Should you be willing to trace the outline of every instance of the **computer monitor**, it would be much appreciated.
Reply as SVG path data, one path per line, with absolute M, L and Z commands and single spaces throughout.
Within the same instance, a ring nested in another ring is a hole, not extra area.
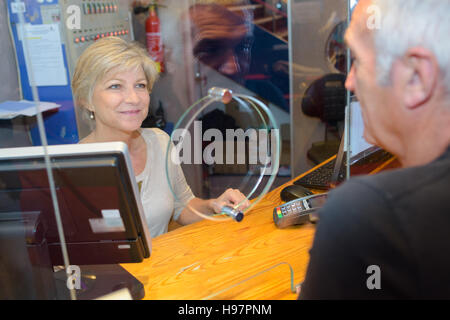
M 104 143 L 48 146 L 47 150 L 50 157 L 56 192 L 70 265 L 102 265 L 139 262 L 151 255 L 151 239 L 143 211 L 126 144 L 119 142 Z M 15 239 L 18 244 L 25 241 L 28 258 L 31 263 L 41 264 L 44 259 L 52 266 L 64 264 L 47 173 L 45 165 L 43 147 L 6 148 L 0 150 L 0 255 L 3 264 L 9 264 L 10 270 L 14 270 L 12 264 L 14 251 L 8 243 Z M 8 274 L 0 274 L 2 278 Z

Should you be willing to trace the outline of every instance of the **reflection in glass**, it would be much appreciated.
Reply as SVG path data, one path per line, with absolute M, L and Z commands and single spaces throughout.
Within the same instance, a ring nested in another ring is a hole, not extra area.
M 216 4 L 196 4 L 189 9 L 189 14 L 192 24 L 192 28 L 191 33 L 193 41 L 193 55 L 202 62 L 233 80 L 239 83 L 243 83 L 250 67 L 251 51 L 253 39 L 252 24 L 252 17 L 251 12 L 243 10 L 239 13 L 230 11 L 226 7 Z
M 345 73 L 347 72 L 346 62 L 347 56 L 347 48 L 344 42 L 344 37 L 345 31 L 347 27 L 347 23 L 343 21 L 336 25 L 333 30 L 330 34 L 326 44 L 325 53 L 327 58 L 330 65 L 330 70 L 336 70 L 336 72 Z
M 205 4 L 201 3 L 191 6 L 188 13 L 191 28 L 190 33 L 193 55 L 198 61 L 211 68 L 235 83 L 244 87 L 266 101 L 272 103 L 284 111 L 289 112 L 288 102 L 289 98 L 288 72 L 284 72 L 277 66 L 283 62 L 288 63 L 288 51 L 287 42 L 282 35 L 276 33 L 276 28 L 267 26 L 270 22 L 277 23 L 286 19 L 286 14 L 261 0 L 258 4 L 253 4 L 248 1 L 234 1 L 233 4 L 223 5 L 215 3 Z M 281 28 L 284 35 L 287 27 Z

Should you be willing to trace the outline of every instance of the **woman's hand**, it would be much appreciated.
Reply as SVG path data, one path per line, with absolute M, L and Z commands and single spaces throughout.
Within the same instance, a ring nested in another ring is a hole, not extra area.
M 187 206 L 183 210 L 180 215 L 178 222 L 183 225 L 190 224 L 197 221 L 199 221 L 203 218 L 195 212 L 198 212 L 207 215 L 217 213 L 215 214 L 220 214 L 223 206 L 228 206 L 233 208 L 237 205 L 240 204 L 237 210 L 242 211 L 250 206 L 250 202 L 246 198 L 239 190 L 230 188 L 225 191 L 222 195 L 215 199 L 204 200 L 199 198 L 195 198 L 191 199 Z
M 246 209 L 246 208 L 250 206 L 250 202 L 246 198 L 239 190 L 228 188 L 222 195 L 215 199 L 211 199 L 211 207 L 215 213 L 220 214 L 223 206 L 228 206 L 233 208 L 239 204 L 241 205 L 235 209 L 242 211 Z

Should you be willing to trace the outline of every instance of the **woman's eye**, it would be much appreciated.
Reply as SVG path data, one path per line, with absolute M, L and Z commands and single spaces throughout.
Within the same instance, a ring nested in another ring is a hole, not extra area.
M 142 84 L 137 84 L 137 87 L 140 88 L 144 89 L 148 86 L 144 83 L 140 83 Z
M 111 89 L 119 89 L 120 88 L 120 84 L 114 84 L 109 87 Z

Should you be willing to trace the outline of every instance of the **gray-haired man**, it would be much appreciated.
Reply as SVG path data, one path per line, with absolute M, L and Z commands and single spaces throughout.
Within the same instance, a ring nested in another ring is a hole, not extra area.
M 404 168 L 372 176 L 353 179 L 331 192 L 326 205 L 321 212 L 306 278 L 299 295 L 299 299 L 407 299 L 450 298 L 450 240 L 448 233 L 450 225 L 450 47 L 448 39 L 450 32 L 450 0 L 360 0 L 355 10 L 345 38 L 354 60 L 346 85 L 349 90 L 354 91 L 361 103 L 364 123 L 366 140 L 380 146 L 396 155 Z

